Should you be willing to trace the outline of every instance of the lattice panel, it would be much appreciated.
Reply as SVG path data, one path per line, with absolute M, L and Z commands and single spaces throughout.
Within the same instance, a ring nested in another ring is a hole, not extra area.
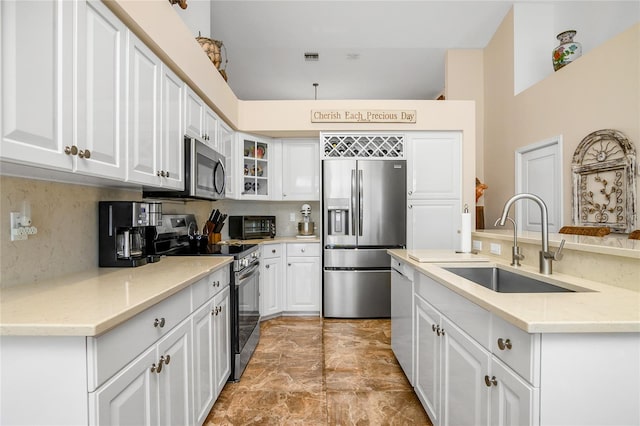
M 323 135 L 323 158 L 369 158 L 373 157 L 378 158 L 404 158 L 404 137 L 401 135 Z

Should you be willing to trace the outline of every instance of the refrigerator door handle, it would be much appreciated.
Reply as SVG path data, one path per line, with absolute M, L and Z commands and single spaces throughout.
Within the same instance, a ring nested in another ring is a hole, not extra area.
M 355 211 L 356 207 L 356 173 L 355 169 L 351 169 L 351 204 L 350 208 L 351 216 L 351 234 L 356 236 L 355 226 L 356 220 L 355 222 L 356 215 Z
M 363 234 L 363 171 L 359 169 L 358 174 L 358 200 L 359 204 L 358 206 L 359 218 L 358 224 L 359 234 L 357 235 L 362 236 Z

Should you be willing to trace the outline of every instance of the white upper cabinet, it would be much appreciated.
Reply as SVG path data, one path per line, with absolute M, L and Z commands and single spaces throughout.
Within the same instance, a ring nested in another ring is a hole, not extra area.
M 161 125 L 160 138 L 161 144 L 160 157 L 162 186 L 180 190 L 184 189 L 184 132 L 183 120 L 184 114 L 184 95 L 185 85 L 166 65 L 162 64 L 161 69 Z M 163 170 L 166 176 L 162 176 Z
M 462 147 L 461 134 L 457 132 L 425 132 L 421 133 L 408 133 L 407 154 L 407 190 L 409 199 L 459 199 L 461 195 L 461 171 Z
M 204 136 L 203 138 L 205 143 L 216 151 L 220 151 L 217 138 L 218 132 L 218 118 L 216 114 L 209 108 L 205 106 L 203 113 L 203 128 Z
M 77 153 L 75 169 L 85 175 L 102 176 L 125 180 L 125 95 L 126 81 L 123 77 L 125 73 L 126 38 L 127 30 L 123 23 L 100 1 L 75 2 L 78 8 L 77 33 L 77 55 L 76 138 Z
M 309 201 L 319 201 L 319 196 L 320 174 L 319 141 L 316 139 L 306 139 L 302 140 L 294 139 L 286 139 L 282 141 L 282 199 L 286 201 L 302 200 Z
M 1 115 L 0 128 L 2 139 L 0 154 L 3 159 L 61 169 L 72 169 L 72 158 L 64 153 L 65 146 L 73 144 L 73 7 L 74 3 L 62 0 L 52 1 L 15 1 L 8 0 L 0 2 L 1 66 Z
M 187 87 L 185 99 L 185 132 L 187 135 L 200 140 L 215 150 L 219 150 L 218 143 L 218 123 L 219 119 L 217 116 L 191 88 Z
M 129 153 L 128 157 L 129 173 L 128 179 L 133 182 L 154 185 L 160 185 L 160 179 L 156 172 L 160 170 L 159 117 L 160 85 L 159 86 L 160 62 L 150 50 L 134 35 L 129 34 L 129 57 L 128 84 L 129 88 L 128 101 L 129 105 L 128 110 Z

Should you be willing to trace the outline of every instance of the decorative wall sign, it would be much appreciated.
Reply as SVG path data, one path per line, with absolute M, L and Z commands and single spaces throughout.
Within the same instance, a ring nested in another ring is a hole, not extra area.
M 620 132 L 608 129 L 596 131 L 588 135 L 581 141 L 574 154 L 572 163 L 573 181 L 573 219 L 575 225 L 598 226 L 609 226 L 612 232 L 623 233 L 628 233 L 635 229 L 636 221 L 635 201 L 636 197 L 636 154 L 634 145 Z
M 311 122 L 314 123 L 416 123 L 416 110 L 311 110 Z

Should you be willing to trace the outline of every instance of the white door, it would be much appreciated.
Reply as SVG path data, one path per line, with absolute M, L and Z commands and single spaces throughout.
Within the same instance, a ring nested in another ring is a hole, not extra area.
M 484 376 L 489 374 L 490 354 L 472 339 L 443 317 L 441 323 L 444 336 L 442 355 L 442 397 L 441 426 L 465 425 L 484 426 L 488 425 L 489 399 L 489 389 L 484 382 Z
M 210 146 L 213 150 L 219 151 L 218 147 L 217 132 L 218 123 L 218 119 L 214 112 L 208 107 L 203 107 L 203 121 L 204 141 L 206 145 Z
M 159 425 L 191 425 L 193 421 L 193 402 L 191 384 L 192 371 L 191 354 L 191 322 L 187 320 L 178 325 L 158 342 L 156 355 L 159 360 L 163 360 L 162 370 L 158 374 L 159 404 Z
M 415 353 L 416 367 L 414 388 L 421 402 L 433 424 L 438 425 L 440 421 L 441 389 L 441 336 L 437 335 L 436 331 L 440 323 L 440 314 L 417 295 L 415 301 Z
M 539 394 L 539 388 L 535 388 L 525 381 L 517 374 L 501 362 L 492 357 L 491 368 L 491 374 L 495 379 L 496 384 L 491 386 L 491 425 L 498 426 L 521 425 L 535 425 L 539 424 L 539 418 L 538 411 L 533 408 L 538 406 Z
M 214 337 L 213 330 L 213 302 L 209 301 L 194 313 L 192 318 L 193 334 L 193 361 L 194 373 L 193 377 L 194 393 L 194 407 L 197 424 L 203 424 L 213 404 L 215 396 L 214 381 L 214 352 L 213 341 Z
M 159 147 L 159 91 L 160 61 L 135 35 L 129 34 L 129 70 L 128 74 L 129 86 L 129 106 L 128 110 L 129 156 L 128 162 L 129 178 L 131 182 L 153 185 L 161 185 L 161 180 L 157 173 L 161 170 Z
M 319 141 L 315 139 L 313 140 L 287 140 L 282 142 L 282 196 L 285 201 L 296 200 L 315 201 L 319 200 L 320 163 L 319 156 Z
M 408 200 L 407 213 L 407 249 L 460 249 L 460 214 L 461 210 L 460 201 L 455 199 L 447 200 Z
M 74 145 L 73 132 L 73 3 L 65 0 L 51 1 L 17 1 L 5 0 L 0 2 L 1 72 L 0 89 L 2 94 L 0 98 L 0 131 L 2 138 L 0 152 L 1 158 L 53 168 L 71 170 L 73 161 L 71 156 L 64 154 L 65 146 Z
M 230 287 L 228 286 L 214 297 L 214 311 L 217 306 L 218 313 L 213 318 L 215 370 L 214 382 L 215 390 L 215 400 L 222 390 L 230 375 L 231 359 L 231 352 L 230 321 L 231 317 L 230 302 Z
M 563 212 L 562 207 L 563 192 L 562 171 L 562 137 L 558 136 L 551 139 L 521 148 L 516 151 L 516 193 L 531 193 L 540 196 L 547 206 L 549 216 L 548 221 L 550 232 L 558 232 L 562 225 Z M 516 208 L 516 219 L 519 229 L 529 231 L 540 231 L 541 225 L 540 209 L 535 203 L 528 201 L 518 201 Z
M 91 418 L 89 424 L 100 426 L 133 424 L 149 426 L 158 424 L 158 395 L 157 390 L 158 374 L 151 371 L 152 364 L 157 363 L 155 345 L 124 368 L 111 379 L 94 392 L 89 394 L 90 414 Z
M 261 262 L 260 281 L 261 286 L 260 297 L 260 313 L 261 317 L 269 316 L 283 312 L 283 292 L 284 288 L 282 262 L 281 257 L 276 258 L 263 258 Z
M 461 181 L 462 141 L 460 132 L 427 132 L 410 135 L 407 144 L 407 188 L 409 199 L 459 199 L 461 195 Z
M 298 311 L 319 311 L 319 288 L 320 266 L 318 257 L 297 257 L 293 258 L 288 258 L 287 263 L 286 277 L 287 287 L 287 310 L 295 312 Z
M 185 92 L 185 133 L 190 136 L 199 140 L 204 140 L 203 120 L 202 115 L 203 117 L 204 104 L 202 101 L 190 88 L 186 87 Z
M 77 118 L 77 144 L 76 170 L 85 174 L 115 178 L 122 181 L 126 178 L 125 151 L 125 105 L 126 73 L 125 68 L 126 40 L 127 28 L 101 1 L 77 2 L 78 12 L 78 23 L 77 92 L 76 100 Z
M 161 70 L 161 132 L 160 137 L 161 145 L 160 152 L 161 156 L 160 167 L 166 174 L 162 178 L 162 187 L 184 190 L 184 131 L 183 127 L 184 105 L 184 83 L 163 64 Z

